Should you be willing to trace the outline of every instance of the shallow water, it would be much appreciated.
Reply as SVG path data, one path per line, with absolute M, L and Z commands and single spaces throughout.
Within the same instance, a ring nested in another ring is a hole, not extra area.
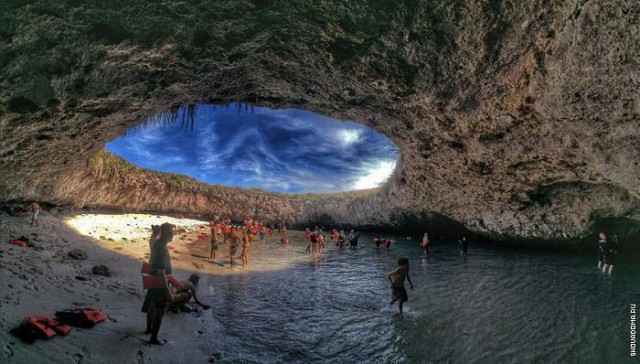
M 456 243 L 432 243 L 430 258 L 422 258 L 416 241 L 401 241 L 389 251 L 374 249 L 370 236 L 362 235 L 359 249 L 329 247 L 320 255 L 304 255 L 304 245 L 300 243 L 285 247 L 274 242 L 254 244 L 251 264 L 263 268 L 258 272 L 235 268 L 237 274 L 211 276 L 201 281 L 203 300 L 212 302 L 216 325 L 206 336 L 221 355 L 220 362 L 355 363 L 407 362 L 412 363 L 526 363 L 549 362 L 584 363 L 621 363 L 629 360 L 629 304 L 640 303 L 640 272 L 632 257 L 619 257 L 612 276 L 603 275 L 595 268 L 595 256 L 538 252 L 523 252 L 511 249 L 470 245 L 468 257 L 460 257 Z M 416 289 L 409 291 L 404 315 L 397 314 L 397 306 L 389 308 L 390 289 L 386 274 L 397 265 L 397 259 L 404 256 L 410 259 L 410 274 Z

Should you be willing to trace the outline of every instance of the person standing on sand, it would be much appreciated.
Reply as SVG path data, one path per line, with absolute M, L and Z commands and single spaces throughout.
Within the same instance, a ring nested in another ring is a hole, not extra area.
M 145 300 L 149 305 L 147 312 L 147 328 L 144 334 L 151 334 L 148 344 L 163 345 L 166 341 L 158 341 L 158 335 L 159 329 L 168 304 L 172 303 L 173 299 L 166 275 L 172 273 L 171 264 L 171 258 L 167 248 L 167 244 L 172 241 L 174 226 L 168 223 L 165 223 L 160 226 L 160 236 L 151 249 L 150 263 L 151 261 L 151 275 L 157 279 L 159 288 L 150 288 L 147 292 Z
M 388 278 L 391 283 L 392 295 L 392 299 L 389 304 L 392 305 L 397 301 L 399 302 L 399 311 L 402 315 L 403 311 L 403 306 L 404 302 L 408 301 L 408 295 L 404 285 L 405 278 L 409 283 L 412 291 L 414 287 L 411 281 L 409 274 L 409 262 L 407 258 L 399 258 L 398 263 L 399 267 L 394 270 L 388 274 Z
M 149 247 L 151 251 L 153 249 L 153 245 L 156 243 L 160 236 L 160 225 L 152 225 L 151 227 L 152 231 L 151 238 L 150 236 L 149 243 Z
M 218 225 L 215 221 L 211 223 L 210 235 L 211 233 L 210 242 L 210 258 L 215 261 L 216 256 L 216 252 L 218 249 L 218 241 L 217 237 L 218 229 L 217 227 Z
M 33 225 L 35 223 L 36 226 L 40 226 L 38 224 L 38 217 L 41 212 L 42 212 L 42 208 L 39 204 L 34 201 L 30 206 L 30 211 L 32 215 L 31 223 L 29 224 Z
M 240 240 L 238 237 L 239 232 L 237 231 L 235 227 L 232 227 L 230 231 L 229 237 L 230 259 L 230 267 L 233 268 L 233 265 L 235 261 L 235 256 L 237 252 L 238 241 Z
M 245 230 L 243 233 L 243 243 L 242 258 L 243 266 L 248 266 L 248 261 L 250 246 L 251 239 L 249 234 L 250 233 Z

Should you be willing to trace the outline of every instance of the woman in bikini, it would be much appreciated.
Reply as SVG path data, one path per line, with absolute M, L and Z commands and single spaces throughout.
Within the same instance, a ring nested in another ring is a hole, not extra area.
M 243 243 L 242 258 L 243 266 L 248 266 L 248 260 L 250 245 L 250 238 L 249 233 L 245 230 L 243 233 Z

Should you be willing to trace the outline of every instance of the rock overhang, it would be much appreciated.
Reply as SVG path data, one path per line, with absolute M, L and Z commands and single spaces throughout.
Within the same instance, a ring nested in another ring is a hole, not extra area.
M 526 1 L 464 3 L 443 1 L 432 3 L 327 2 L 316 6 L 302 2 L 214 2 L 148 4 L 140 0 L 125 3 L 36 1 L 4 3 L 0 71 L 3 139 L 0 149 L 2 199 L 23 198 L 72 199 L 59 191 L 74 176 L 90 176 L 86 162 L 108 141 L 144 117 L 181 103 L 243 101 L 263 106 L 303 108 L 326 115 L 361 122 L 390 137 L 403 153 L 393 181 L 381 193 L 338 206 L 329 203 L 315 209 L 354 225 L 403 224 L 389 219 L 400 211 L 416 213 L 435 211 L 481 234 L 501 238 L 576 240 L 590 234 L 596 218 L 620 217 L 637 219 L 640 170 L 637 165 L 640 155 L 638 76 L 632 59 L 640 53 L 637 28 L 638 2 L 618 0 L 602 4 L 532 4 Z M 308 218 L 300 207 L 288 207 L 287 215 Z

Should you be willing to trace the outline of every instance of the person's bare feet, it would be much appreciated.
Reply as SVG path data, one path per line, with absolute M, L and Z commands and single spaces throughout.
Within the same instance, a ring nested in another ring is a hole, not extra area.
M 167 343 L 167 340 L 163 340 L 153 339 L 146 342 L 150 345 L 157 345 L 161 346 Z

